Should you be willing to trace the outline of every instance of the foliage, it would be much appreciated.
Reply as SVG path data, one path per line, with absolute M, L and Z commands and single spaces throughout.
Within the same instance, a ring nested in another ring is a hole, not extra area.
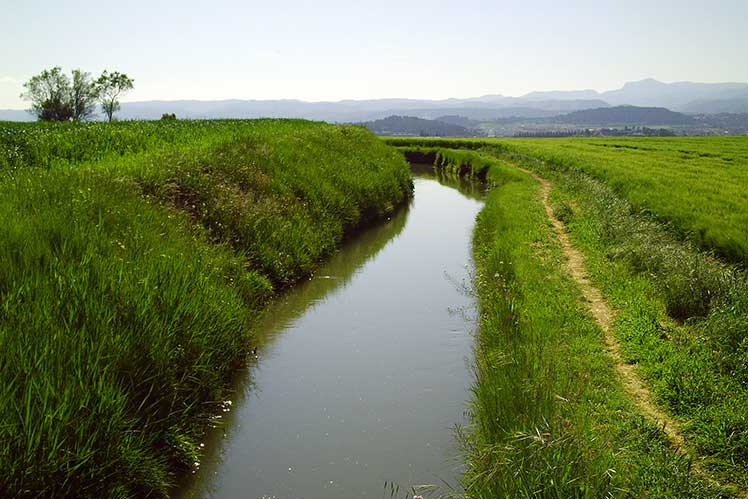
M 68 121 L 73 117 L 74 113 L 71 101 L 70 79 L 62 72 L 62 68 L 58 66 L 51 69 L 42 71 L 39 75 L 33 76 L 28 82 L 24 83 L 25 92 L 21 95 L 22 98 L 31 102 L 31 111 L 40 121 Z
M 527 177 L 522 178 L 503 164 L 492 169 L 494 177 L 504 177 L 503 185 L 493 190 L 479 219 L 474 242 L 477 270 L 476 283 L 481 309 L 473 408 L 474 429 L 467 439 L 469 466 L 465 482 L 469 497 L 584 497 L 637 496 L 705 497 L 697 479 L 688 477 L 690 464 L 669 452 L 662 432 L 636 415 L 610 367 L 597 329 L 580 305 L 576 287 L 564 273 L 559 247 L 538 200 L 537 185 Z
M 95 106 L 98 95 L 98 90 L 91 77 L 90 73 L 81 71 L 79 68 L 72 71 L 73 76 L 70 94 L 70 98 L 72 111 L 72 120 L 77 122 L 86 120 L 92 117 L 95 113 Z
M 96 161 L 107 158 L 113 158 L 127 154 L 179 146 L 183 142 L 202 147 L 219 142 L 223 142 L 236 138 L 257 128 L 260 122 L 236 120 L 194 121 L 181 120 L 165 123 L 154 121 L 146 122 L 65 124 L 27 123 L 0 123 L 0 168 L 15 168 L 38 167 L 53 168 L 85 161 Z
M 118 72 L 109 73 L 105 70 L 97 80 L 93 80 L 90 73 L 75 68 L 72 72 L 72 80 L 63 73 L 61 67 L 57 66 L 51 69 L 43 71 L 24 84 L 26 91 L 21 97 L 31 102 L 31 111 L 41 121 L 61 122 L 72 121 L 78 122 L 87 120 L 94 115 L 97 100 L 101 100 L 103 110 L 111 122 L 113 113 L 117 111 L 120 106 L 118 100 L 119 95 L 133 88 L 133 81 L 125 75 Z
M 582 173 L 563 173 L 536 165 L 544 175 L 555 177 L 557 203 L 575 206 L 566 223 L 576 244 L 584 250 L 592 277 L 601 287 L 617 310 L 616 332 L 623 345 L 627 360 L 638 365 L 661 403 L 684 421 L 691 441 L 702 455 L 709 456 L 706 462 L 725 483 L 736 481 L 745 489 L 748 485 L 748 422 L 744 416 L 748 411 L 748 338 L 748 276 L 744 270 L 728 265 L 700 252 L 690 244 L 680 241 L 660 224 L 648 217 L 633 212 L 629 203 L 616 196 L 608 186 Z
M 410 195 L 411 183 L 404 160 L 363 129 L 288 120 L 149 123 L 12 126 L 3 130 L 4 135 L 29 135 L 40 139 L 5 137 L 6 143 L 25 144 L 26 150 L 0 168 L 0 222 L 4 227 L 0 245 L 0 431 L 0 496 L 142 497 L 167 495 L 177 470 L 189 469 L 198 453 L 201 433 L 227 394 L 227 381 L 254 341 L 251 332 L 252 321 L 272 293 L 305 276 L 353 229 L 389 213 Z
M 581 302 L 578 289 L 566 274 L 559 246 L 541 205 L 537 184 L 510 163 L 484 152 L 440 150 L 440 156 L 460 164 L 470 156 L 490 165 L 487 176 L 493 187 L 478 218 L 473 241 L 476 266 L 475 284 L 479 303 L 479 332 L 476 350 L 476 379 L 471 414 L 472 426 L 462 433 L 467 467 L 465 485 L 468 497 L 732 497 L 728 490 L 715 490 L 692 472 L 689 460 L 671 451 L 663 431 L 639 415 L 611 367 L 598 327 L 590 320 Z M 572 225 L 577 219 L 577 198 L 556 198 L 557 210 Z M 731 418 L 720 420 L 731 429 L 739 429 L 741 417 L 733 412 Z M 650 348 L 651 358 L 662 356 L 663 348 Z M 593 199 L 602 199 L 600 192 L 583 188 Z M 631 301 L 631 290 L 620 299 Z M 681 382 L 691 377 L 680 371 Z M 714 440 L 724 446 L 725 438 Z
M 133 89 L 134 80 L 130 79 L 126 74 L 115 71 L 110 73 L 105 70 L 95 82 L 98 96 L 101 104 L 102 110 L 106 115 L 110 123 L 112 121 L 114 113 L 120 110 L 119 96 Z

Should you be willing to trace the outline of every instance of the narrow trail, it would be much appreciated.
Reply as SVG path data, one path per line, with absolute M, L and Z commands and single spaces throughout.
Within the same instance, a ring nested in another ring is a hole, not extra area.
M 613 329 L 615 314 L 599 290 L 590 281 L 586 273 L 584 256 L 572 245 L 563 224 L 555 215 L 549 201 L 551 183 L 546 179 L 529 170 L 513 165 L 518 169 L 526 173 L 540 183 L 543 206 L 557 236 L 563 253 L 566 258 L 566 269 L 580 289 L 589 309 L 597 323 L 603 331 L 603 338 L 608 352 L 613 362 L 613 367 L 619 375 L 625 390 L 642 414 L 663 429 L 674 452 L 691 458 L 692 470 L 701 478 L 715 487 L 728 487 L 738 498 L 748 499 L 748 492 L 740 490 L 732 484 L 720 483 L 706 470 L 698 456 L 693 453 L 686 444 L 686 440 L 677 422 L 664 412 L 654 403 L 651 393 L 636 373 L 633 365 L 627 363 L 622 357 L 620 344 L 614 336 Z

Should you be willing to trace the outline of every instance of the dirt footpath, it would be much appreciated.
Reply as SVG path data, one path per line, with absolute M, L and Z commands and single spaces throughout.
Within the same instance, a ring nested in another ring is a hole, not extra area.
M 517 167 L 540 183 L 543 206 L 557 236 L 566 260 L 566 270 L 577 284 L 593 317 L 604 333 L 603 338 L 615 370 L 619 375 L 625 390 L 642 414 L 663 429 L 674 452 L 687 456 L 692 459 L 692 469 L 703 479 L 717 487 L 727 487 L 740 498 L 748 498 L 748 492 L 738 490 L 733 486 L 717 482 L 703 466 L 701 460 L 686 444 L 686 440 L 676 421 L 664 412 L 653 402 L 651 393 L 645 386 L 634 370 L 634 366 L 625 362 L 621 354 L 621 348 L 613 333 L 615 314 L 599 290 L 590 281 L 587 274 L 583 255 L 572 246 L 563 224 L 555 215 L 549 201 L 550 182 L 531 171 Z

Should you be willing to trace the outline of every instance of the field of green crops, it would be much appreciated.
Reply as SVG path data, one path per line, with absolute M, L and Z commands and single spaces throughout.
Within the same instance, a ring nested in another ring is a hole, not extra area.
M 71 125 L 0 124 L 0 443 L 0 496 L 156 497 L 167 495 L 176 475 L 199 459 L 199 439 L 226 397 L 226 383 L 253 344 L 252 323 L 271 296 L 306 276 L 356 228 L 388 215 L 411 195 L 412 184 L 404 156 L 360 128 L 290 120 L 225 120 Z M 471 426 L 462 434 L 467 466 L 464 483 L 469 497 L 733 497 L 737 489 L 748 490 L 748 145 L 745 138 L 650 138 L 646 139 L 388 140 L 413 160 L 433 162 L 446 171 L 486 179 L 493 187 L 474 230 L 475 286 L 480 307 Z M 575 246 L 584 253 L 590 277 L 616 311 L 615 331 L 624 357 L 645 381 L 658 404 L 679 422 L 687 441 L 689 458 L 672 451 L 662 430 L 638 413 L 612 369 L 597 326 L 589 319 L 576 287 L 563 270 L 563 258 L 539 201 L 537 184 L 517 167 L 532 170 L 553 182 L 551 199 Z M 692 472 L 695 457 L 711 479 Z
M 469 497 L 742 497 L 739 492 L 748 490 L 748 280 L 743 258 L 734 249 L 748 245 L 745 220 L 748 156 L 743 138 L 665 139 L 464 140 L 390 139 L 408 155 L 422 156 L 457 171 L 475 168 L 494 185 L 475 229 L 476 288 L 480 309 L 472 424 L 464 433 L 467 468 L 465 483 Z M 517 168 L 533 171 L 552 182 L 551 200 L 556 217 L 563 221 L 575 247 L 586 255 L 588 275 L 616 311 L 614 330 L 624 356 L 653 393 L 655 402 L 678 421 L 687 443 L 686 457 L 669 447 L 663 431 L 637 412 L 611 368 L 599 330 L 580 307 L 579 291 L 565 275 L 558 247 L 539 202 L 537 184 Z M 689 228 L 709 222 L 714 230 L 698 232 Z M 682 165 L 679 155 L 701 158 Z M 693 461 L 708 475 L 692 472 Z M 732 218 L 719 215 L 730 209 Z
M 618 139 L 565 139 L 550 141 L 524 139 L 502 142 L 509 150 L 537 158 L 571 170 L 578 170 L 606 183 L 629 202 L 636 210 L 645 210 L 665 222 L 670 223 L 673 229 L 692 240 L 703 249 L 708 249 L 731 261 L 748 263 L 748 137 L 686 137 L 680 138 Z
M 226 141 L 240 136 L 250 130 L 262 127 L 260 121 L 224 120 L 210 121 L 130 122 L 115 122 L 103 127 L 101 123 L 26 123 L 0 122 L 0 168 L 4 169 L 28 166 L 39 167 L 48 167 L 94 160 L 182 144 L 192 147 L 213 141 Z
M 388 214 L 412 195 L 412 184 L 405 159 L 363 129 L 292 120 L 259 120 L 158 123 L 50 125 L 0 125 L 0 363 L 0 497 L 155 497 L 167 494 L 177 471 L 187 470 L 198 457 L 201 434 L 226 398 L 226 383 L 252 345 L 252 322 L 272 293 L 308 275 L 349 233 Z
M 747 137 L 680 137 L 676 138 L 560 139 L 515 139 L 509 140 L 487 139 L 386 139 L 393 145 L 466 149 L 490 148 L 503 153 L 509 152 L 542 160 L 569 171 L 580 171 L 606 183 L 619 195 L 627 200 L 635 210 L 644 211 L 669 224 L 671 229 L 695 242 L 702 249 L 713 251 L 728 261 L 748 263 L 748 141 Z

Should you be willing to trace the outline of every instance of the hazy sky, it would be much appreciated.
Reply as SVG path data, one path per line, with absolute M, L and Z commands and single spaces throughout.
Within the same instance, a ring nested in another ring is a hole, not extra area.
M 306 100 L 330 100 L 393 97 L 428 98 L 467 97 L 488 94 L 520 95 L 533 90 L 614 89 L 628 81 L 651 77 L 664 81 L 748 81 L 748 28 L 748 0 L 625 0 L 424 1 L 418 0 L 335 1 L 247 0 L 176 1 L 142 0 L 107 2 L 85 0 L 0 0 L 0 108 L 23 108 L 22 82 L 45 68 L 60 65 L 68 71 L 76 66 L 96 74 L 106 68 L 125 72 L 135 79 L 135 90 L 124 100 L 241 98 L 246 99 L 296 98 Z

